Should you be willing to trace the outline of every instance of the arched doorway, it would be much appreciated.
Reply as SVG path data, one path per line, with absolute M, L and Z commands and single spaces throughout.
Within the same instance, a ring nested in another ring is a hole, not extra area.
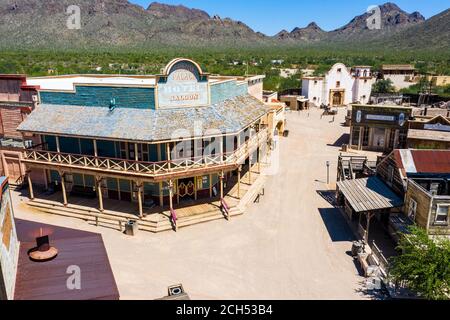
M 344 96 L 345 92 L 342 90 L 338 90 L 340 91 L 331 91 L 330 96 L 330 102 L 332 106 L 340 106 L 344 105 Z

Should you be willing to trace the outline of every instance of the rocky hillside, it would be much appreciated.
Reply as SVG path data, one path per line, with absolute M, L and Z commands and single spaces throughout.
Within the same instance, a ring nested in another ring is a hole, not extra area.
M 299 41 L 314 42 L 322 40 L 326 36 L 326 32 L 319 27 L 314 21 L 309 24 L 304 28 L 295 27 L 291 32 L 284 30 L 279 33 L 275 36 L 276 39 L 284 41 L 288 40 L 293 41 Z
M 386 3 L 379 6 L 381 15 L 380 29 L 370 29 L 368 26 L 368 21 L 372 13 L 365 13 L 354 18 L 348 23 L 342 27 L 329 32 L 325 32 L 314 22 L 310 24 L 305 28 L 295 28 L 290 34 L 284 30 L 275 36 L 278 40 L 300 40 L 304 42 L 311 42 L 324 41 L 329 42 L 356 41 L 354 40 L 362 41 L 377 38 L 382 38 L 420 24 L 424 22 L 425 18 L 418 12 L 414 12 L 409 14 L 401 9 L 396 5 L 392 3 Z
M 0 27 L 1 41 L 0 46 L 7 47 L 14 46 L 37 47 L 77 47 L 81 46 L 90 47 L 110 46 L 119 47 L 148 47 L 158 45 L 179 45 L 183 46 L 207 44 L 235 44 L 245 40 L 257 44 L 266 37 L 255 32 L 243 23 L 229 19 L 222 19 L 218 16 L 210 17 L 206 12 L 181 6 L 175 6 L 153 3 L 146 9 L 130 3 L 126 0 L 0 0 Z M 70 5 L 78 5 L 81 10 L 81 29 L 67 29 L 67 22 L 69 15 L 65 12 Z
M 230 47 L 302 45 L 316 44 L 321 45 L 360 44 L 393 47 L 400 45 L 410 48 L 421 48 L 426 44 L 432 47 L 449 47 L 450 32 L 448 10 L 426 21 L 419 12 L 407 13 L 391 2 L 381 6 L 382 25 L 380 30 L 369 30 L 366 21 L 370 14 L 366 13 L 356 17 L 343 27 L 329 32 L 324 31 L 314 22 L 303 28 L 296 28 L 289 32 L 285 30 L 272 37 L 254 31 L 242 22 L 210 15 L 203 10 L 157 3 L 152 3 L 147 9 L 130 3 L 126 0 L 0 0 L 0 48 L 67 48 L 74 49 L 84 47 L 105 49 L 113 47 L 122 48 L 132 48 L 141 47 L 145 48 L 171 46 L 184 47 L 215 46 Z M 81 10 L 81 29 L 71 29 L 66 26 L 69 16 L 66 12 L 69 5 L 78 5 Z

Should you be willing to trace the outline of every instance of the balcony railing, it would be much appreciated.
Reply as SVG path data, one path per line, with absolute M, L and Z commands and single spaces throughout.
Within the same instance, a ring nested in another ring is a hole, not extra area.
M 221 154 L 203 156 L 178 159 L 174 159 L 169 161 L 149 162 L 137 161 L 122 159 L 99 157 L 88 155 L 69 154 L 43 150 L 25 150 L 23 161 L 26 163 L 60 167 L 77 168 L 86 170 L 105 171 L 115 173 L 123 173 L 146 176 L 154 176 L 171 174 L 196 169 L 204 169 L 222 166 L 233 165 L 237 165 L 243 163 L 249 154 L 253 153 L 257 148 L 267 142 L 268 136 L 268 129 L 263 129 L 249 139 L 232 152 Z

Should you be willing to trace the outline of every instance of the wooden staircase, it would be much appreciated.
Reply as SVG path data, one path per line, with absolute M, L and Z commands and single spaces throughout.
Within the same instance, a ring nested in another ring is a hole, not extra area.
M 40 199 L 35 199 L 32 201 L 28 201 L 27 205 L 34 209 L 44 213 L 79 219 L 83 220 L 94 225 L 111 228 L 117 230 L 123 231 L 128 220 L 134 220 L 138 221 L 138 229 L 154 233 L 165 231 L 173 230 L 173 225 L 170 218 L 162 215 L 160 220 L 151 219 L 148 217 L 140 218 L 135 215 L 105 210 L 101 213 L 98 209 L 69 204 L 67 207 L 61 203 Z M 226 217 L 221 210 L 217 209 L 190 216 L 178 217 L 177 222 L 177 227 L 180 228 L 215 220 L 223 219 Z M 241 215 L 244 212 L 236 206 L 230 208 L 229 213 L 230 217 Z

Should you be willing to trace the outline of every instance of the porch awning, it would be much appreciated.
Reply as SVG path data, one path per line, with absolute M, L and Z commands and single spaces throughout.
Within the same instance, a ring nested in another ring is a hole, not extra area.
M 365 212 L 400 207 L 403 205 L 403 200 L 392 191 L 380 178 L 374 176 L 372 177 L 341 181 L 337 182 L 338 189 L 344 196 L 355 212 Z

